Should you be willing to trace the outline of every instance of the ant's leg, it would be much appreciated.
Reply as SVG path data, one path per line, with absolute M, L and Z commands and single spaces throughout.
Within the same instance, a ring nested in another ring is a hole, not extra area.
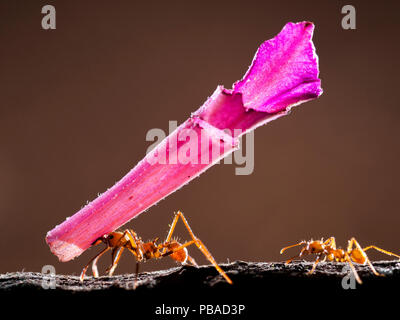
M 181 217 L 188 231 L 192 238 L 193 239 L 197 239 L 194 235 L 185 218 L 184 217 L 182 212 L 178 211 L 178 212 L 179 213 L 175 214 L 173 221 L 170 226 L 170 230 L 169 231 L 166 239 L 165 242 L 170 242 L 171 239 L 177 223 L 179 219 L 179 217 Z M 188 256 L 189 262 L 190 262 L 194 265 L 198 265 L 194 262 L 194 259 Z M 169 255 L 169 253 L 167 254 L 167 248 L 164 248 L 164 250 L 163 254 L 166 254 Z M 185 246 L 187 246 L 193 243 L 194 243 L 193 240 L 190 244 L 188 243 L 185 244 Z
M 110 249 L 112 248 L 108 247 L 104 250 L 100 253 L 100 254 L 96 256 L 92 263 L 92 272 L 94 277 L 97 278 L 99 275 L 97 267 L 97 263 L 100 257 L 106 252 Z
M 166 239 L 165 242 L 170 242 L 170 241 L 172 237 L 172 235 L 174 231 L 179 218 L 179 214 L 180 212 L 179 210 L 177 214 L 175 214 L 172 224 L 170 225 L 170 229 L 169 231 Z
M 334 237 L 331 237 L 325 241 L 324 244 L 324 245 L 328 246 L 328 245 L 334 249 L 336 249 L 336 242 Z
M 362 284 L 362 282 L 354 266 L 354 265 L 348 255 L 346 256 L 346 260 L 349 264 L 356 279 L 359 284 Z
M 196 262 L 192 257 L 187 254 L 187 259 L 191 265 L 192 265 L 196 267 L 198 267 L 197 263 Z
M 139 262 L 137 259 L 136 252 L 133 250 L 129 248 L 128 249 L 134 256 L 136 260 L 136 267 L 135 276 L 134 285 L 134 289 L 136 289 L 138 280 L 139 268 L 140 263 Z
M 140 265 L 138 261 L 136 263 L 135 278 L 134 288 L 136 289 L 138 280 L 139 268 Z
M 120 258 L 124 250 L 124 247 L 118 247 L 118 248 L 113 250 L 113 257 L 112 266 L 109 268 L 108 273 L 109 276 L 112 276 L 118 264 Z
M 84 278 L 84 277 L 89 266 L 93 261 L 93 263 L 95 262 L 97 263 L 98 258 L 100 258 L 104 253 L 110 249 L 110 247 L 107 247 L 104 249 L 89 261 L 88 263 L 83 269 L 80 276 L 80 281 L 83 282 Z
M 322 255 L 318 255 L 315 261 L 314 262 L 312 269 L 306 274 L 309 274 L 310 275 L 315 271 L 316 267 L 320 260 L 321 256 Z
M 231 284 L 233 283 L 232 281 L 221 268 L 216 262 L 212 255 L 211 254 L 202 242 L 201 240 L 196 238 L 196 239 L 187 242 L 176 248 L 172 249 L 172 250 L 167 252 L 162 255 L 163 256 L 171 255 L 173 253 L 181 250 L 193 244 L 195 244 L 199 249 L 213 265 L 221 275 L 225 278 L 227 282 Z
M 176 213 L 170 226 L 170 228 L 168 234 L 166 238 L 165 243 L 169 243 L 172 238 L 172 235 L 174 231 L 179 218 L 179 217 Z M 167 251 L 168 249 L 165 247 L 161 253 L 162 256 L 171 254 L 172 252 L 172 250 L 169 254 Z
M 307 248 L 302 248 L 302 249 L 298 255 L 294 256 L 289 259 L 285 261 L 285 264 L 288 264 L 292 262 L 295 258 L 299 258 L 303 256 L 303 254 L 306 249 Z
M 179 217 L 178 213 L 180 213 L 180 211 L 178 211 L 177 215 L 176 213 L 170 226 L 170 228 L 168 234 L 164 243 L 168 243 L 171 241 L 173 233 L 175 230 L 176 225 L 179 219 Z M 165 246 L 161 254 L 163 256 L 164 256 L 172 254 L 175 250 L 173 251 L 168 251 L 168 250 Z M 186 247 L 187 246 L 191 244 L 195 242 L 191 242 L 190 244 L 186 243 Z
M 179 216 L 182 220 L 191 237 L 193 240 L 188 242 L 177 248 L 172 250 L 173 252 L 181 250 L 183 248 L 188 246 L 192 244 L 195 244 L 198 248 L 213 265 L 221 275 L 225 278 L 228 283 L 232 284 L 232 281 L 221 268 L 217 263 L 209 251 L 205 246 L 202 241 L 195 236 L 187 221 L 184 216 L 182 212 L 178 211 L 174 219 L 169 232 L 166 242 L 169 242 L 171 238 L 177 222 L 179 218 Z
M 296 244 L 285 247 L 280 250 L 280 254 L 283 254 L 283 252 L 290 248 L 298 246 L 306 243 L 306 241 L 302 241 Z
M 139 268 L 140 264 L 137 260 L 136 265 L 135 277 L 134 284 L 134 289 L 138 288 L 137 287 L 138 282 Z
M 125 240 L 130 243 L 133 248 L 137 248 L 137 244 L 139 241 L 136 236 L 135 232 L 132 230 L 126 229 L 121 237 L 117 243 L 115 247 L 118 247 L 122 245 L 122 240 Z M 126 237 L 127 235 L 128 239 Z
M 355 238 L 352 238 L 349 243 L 348 248 L 348 253 L 350 253 L 353 246 L 354 244 L 358 250 L 362 253 L 364 254 L 365 258 L 366 261 L 373 273 L 377 276 L 381 276 L 381 274 L 379 274 L 373 266 L 367 255 Z
M 140 242 L 136 235 L 136 233 L 131 229 L 127 230 L 126 230 L 131 244 L 133 248 L 136 248 L 137 247 L 139 242 Z
M 391 252 L 385 250 L 380 248 L 373 245 L 372 245 L 370 246 L 369 246 L 365 248 L 363 248 L 363 250 L 364 252 L 370 249 L 374 249 L 388 255 L 393 256 L 394 256 L 400 259 L 400 256 Z

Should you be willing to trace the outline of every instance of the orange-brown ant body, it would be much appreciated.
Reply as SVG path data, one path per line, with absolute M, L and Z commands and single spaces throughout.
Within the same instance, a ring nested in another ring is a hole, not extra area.
M 174 260 L 183 264 L 189 263 L 197 267 L 196 261 L 187 253 L 187 247 L 194 243 L 199 249 L 214 266 L 221 275 L 225 278 L 228 283 L 232 284 L 232 281 L 220 267 L 200 239 L 195 236 L 190 227 L 182 212 L 178 211 L 172 223 L 167 237 L 164 242 L 157 244 L 158 238 L 148 242 L 143 242 L 132 229 L 126 229 L 124 232 L 116 231 L 103 236 L 94 241 L 92 245 L 97 245 L 103 242 L 108 246 L 90 260 L 88 264 L 84 267 L 79 279 L 83 282 L 86 271 L 92 262 L 92 270 L 94 278 L 99 276 L 97 267 L 97 263 L 100 257 L 107 251 L 112 250 L 112 264 L 107 270 L 109 276 L 112 276 L 118 264 L 120 257 L 125 249 L 129 250 L 134 256 L 137 262 L 136 267 L 136 276 L 138 273 L 139 262 L 155 258 L 156 259 L 169 256 Z M 182 244 L 171 238 L 179 218 L 181 218 L 192 239 L 192 240 Z
M 302 257 L 302 256 L 310 254 L 315 254 L 317 257 L 311 269 L 307 274 L 312 274 L 315 270 L 317 265 L 321 260 L 322 257 L 324 262 L 324 260 L 339 262 L 345 262 L 349 264 L 358 283 L 361 284 L 362 282 L 352 262 L 365 265 L 367 264 L 375 275 L 380 276 L 380 274 L 374 268 L 365 251 L 370 249 L 374 249 L 388 255 L 400 258 L 400 256 L 372 245 L 364 248 L 362 248 L 355 238 L 351 238 L 348 242 L 348 246 L 346 251 L 336 247 L 336 242 L 334 237 L 331 237 L 324 242 L 323 239 L 319 240 L 302 241 L 296 244 L 285 247 L 280 251 L 281 255 L 286 249 L 305 244 L 304 245 L 299 254 L 292 258 L 286 261 L 286 263 L 290 263 L 293 259 Z

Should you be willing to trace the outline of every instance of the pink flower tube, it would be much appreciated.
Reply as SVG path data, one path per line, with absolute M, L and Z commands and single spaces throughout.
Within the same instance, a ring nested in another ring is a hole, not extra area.
M 263 43 L 259 48 L 249 69 L 242 80 L 235 83 L 232 89 L 225 89 L 220 85 L 208 100 L 169 136 L 165 139 L 116 184 L 54 229 L 48 232 L 46 239 L 52 252 L 62 261 L 68 261 L 78 256 L 89 247 L 98 238 L 113 231 L 121 226 L 205 171 L 219 160 L 238 148 L 238 140 L 240 136 L 266 123 L 289 113 L 291 107 L 315 98 L 322 94 L 318 66 L 318 59 L 312 41 L 314 25 L 308 21 L 298 23 L 288 23 L 276 37 Z

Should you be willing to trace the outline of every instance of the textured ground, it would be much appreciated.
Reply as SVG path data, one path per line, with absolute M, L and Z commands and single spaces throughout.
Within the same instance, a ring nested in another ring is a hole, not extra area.
M 226 319 L 252 319 L 254 314 L 267 313 L 275 307 L 286 314 L 319 310 L 338 312 L 338 307 L 342 313 L 346 306 L 352 306 L 350 312 L 356 313 L 358 306 L 355 302 L 361 302 L 365 310 L 365 303 L 371 302 L 368 307 L 378 306 L 397 291 L 400 284 L 400 261 L 380 261 L 374 263 L 375 269 L 385 276 L 380 277 L 374 276 L 367 266 L 355 266 L 363 282 L 362 286 L 356 283 L 345 263 L 320 263 L 312 276 L 306 273 L 311 269 L 312 263 L 300 261 L 287 265 L 283 263 L 239 262 L 221 265 L 235 283 L 229 286 L 211 265 L 197 268 L 185 266 L 161 271 L 140 274 L 135 288 L 135 276 L 129 274 L 110 277 L 88 278 L 82 284 L 77 276 L 57 275 L 53 278 L 39 273 L 21 272 L 4 274 L 0 275 L 0 296 L 3 303 L 8 300 L 31 301 L 46 301 L 53 305 L 76 306 L 84 304 L 86 308 L 106 311 L 115 310 L 114 306 L 123 313 L 141 313 L 148 316 L 140 319 L 182 319 L 182 315 L 156 316 L 157 307 L 168 306 L 190 306 L 192 311 L 186 318 L 206 318 L 212 315 L 199 314 L 199 304 L 221 305 L 230 305 L 232 310 L 232 305 L 245 305 L 245 310 L 239 315 L 227 314 L 222 316 Z M 55 289 L 47 288 L 51 285 L 55 279 Z

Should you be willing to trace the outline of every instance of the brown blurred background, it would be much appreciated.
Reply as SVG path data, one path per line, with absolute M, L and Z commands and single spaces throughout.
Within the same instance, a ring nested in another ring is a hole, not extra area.
M 142 158 L 151 142 L 145 142 L 146 131 L 153 128 L 168 130 L 168 120 L 183 121 L 204 102 L 219 83 L 228 88 L 245 73 L 259 44 L 276 35 L 287 21 L 311 20 L 316 24 L 314 39 L 320 61 L 320 71 L 324 92 L 320 99 L 301 105 L 289 115 L 255 131 L 255 170 L 251 176 L 236 176 L 233 165 L 216 165 L 200 177 L 129 223 L 145 239 L 165 236 L 174 211 L 180 209 L 185 213 L 195 232 L 206 244 L 219 262 L 238 260 L 269 261 L 284 260 L 279 254 L 280 247 L 305 239 L 334 236 L 343 247 L 353 235 L 364 245 L 373 244 L 400 253 L 400 214 L 399 193 L 400 169 L 398 87 L 399 18 L 400 6 L 398 1 L 279 1 L 213 2 L 162 1 L 146 4 L 142 1 L 0 1 L 0 249 L 2 254 L 0 271 L 40 271 L 43 265 L 52 264 L 58 273 L 79 273 L 82 266 L 101 248 L 91 249 L 70 263 L 60 263 L 51 253 L 44 240 L 46 233 L 121 178 Z M 357 30 L 341 29 L 341 8 L 349 2 L 357 9 Z M 41 7 L 49 3 L 56 7 L 57 30 L 41 29 Z M 132 272 L 135 266 L 129 255 L 121 260 L 119 272 Z M 149 262 L 143 269 L 148 270 L 173 266 L 171 261 L 161 263 Z M 193 247 L 191 251 L 199 263 L 208 263 Z M 100 266 L 105 267 L 110 262 L 107 256 Z M 181 227 L 180 237 L 187 237 Z M 381 255 L 370 255 L 375 258 L 387 258 Z

